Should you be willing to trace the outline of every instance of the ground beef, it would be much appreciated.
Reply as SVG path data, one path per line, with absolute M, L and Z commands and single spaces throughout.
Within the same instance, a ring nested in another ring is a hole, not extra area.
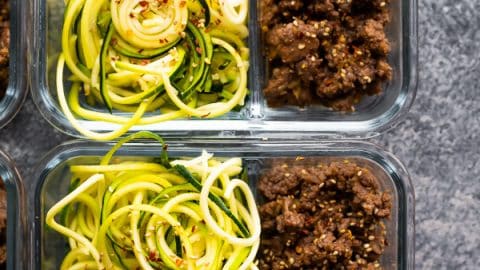
M 261 29 L 264 34 L 265 52 L 270 68 L 270 77 L 264 89 L 264 94 L 269 105 L 275 107 L 286 105 L 294 105 L 305 106 L 316 103 L 321 103 L 336 110 L 351 111 L 364 95 L 379 94 L 382 90 L 382 83 L 392 79 L 392 69 L 386 60 L 390 50 L 390 45 L 385 33 L 385 27 L 390 21 L 388 0 L 357 0 L 353 1 L 319 0 L 302 1 L 296 0 L 260 0 L 261 16 Z
M 6 245 L 6 233 L 7 233 L 6 229 L 7 221 L 6 223 L 7 217 L 7 198 L 4 184 L 2 179 L 0 177 L 0 269 L 5 269 L 6 265 L 7 254 Z
M 369 170 L 348 161 L 311 165 L 311 163 L 295 161 L 291 162 L 279 161 L 260 177 L 258 188 L 265 200 L 259 208 L 262 221 L 262 231 L 261 248 L 259 254 L 259 269 L 380 269 L 379 259 L 387 245 L 386 230 L 382 220 L 390 216 L 392 206 L 390 193 L 380 191 L 378 180 Z
M 9 14 L 9 6 L 8 1 L 4 0 L 0 0 L 0 99 L 3 97 L 8 86 L 8 78 L 9 56 L 10 33 Z

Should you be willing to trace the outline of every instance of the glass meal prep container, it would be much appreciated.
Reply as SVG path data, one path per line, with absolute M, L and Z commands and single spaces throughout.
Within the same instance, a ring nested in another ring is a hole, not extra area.
M 259 175 L 270 166 L 272 160 L 276 158 L 295 158 L 300 155 L 307 158 L 313 158 L 317 161 L 327 161 L 348 159 L 363 167 L 367 168 L 378 178 L 381 190 L 390 190 L 392 197 L 392 213 L 390 218 L 385 221 L 387 232 L 388 245 L 380 260 L 381 265 L 386 269 L 414 269 L 414 194 L 413 187 L 407 172 L 401 163 L 392 155 L 369 143 L 357 142 L 291 142 L 277 143 L 257 141 L 248 143 L 237 141 L 172 141 L 168 140 L 169 157 L 173 158 L 198 156 L 203 149 L 215 154 L 216 158 L 241 157 L 249 173 L 249 183 L 257 199 L 257 204 L 261 199 L 256 188 Z M 61 145 L 50 152 L 39 164 L 34 177 L 29 188 L 29 215 L 32 227 L 31 260 L 32 269 L 58 269 L 67 250 L 67 240 L 61 235 L 45 226 L 45 215 L 52 205 L 67 194 L 71 175 L 69 166 L 77 164 L 97 164 L 102 156 L 111 148 L 113 144 L 95 143 L 80 141 L 73 141 Z M 162 147 L 146 143 L 128 143 L 121 148 L 115 156 L 121 160 L 147 160 L 159 156 Z
M 27 258 L 28 240 L 26 227 L 25 198 L 24 188 L 19 173 L 10 157 L 0 150 L 0 177 L 3 181 L 7 197 L 7 229 L 6 233 L 7 257 L 7 270 L 22 269 L 26 269 L 27 265 L 25 258 Z
M 393 79 L 384 86 L 384 92 L 377 96 L 365 97 L 353 113 L 336 112 L 324 107 L 310 107 L 306 108 L 290 107 L 275 109 L 267 107 L 263 94 L 263 87 L 266 80 L 265 61 L 262 52 L 261 36 L 258 23 L 259 15 L 258 1 L 250 0 L 249 28 L 250 34 L 249 38 L 250 56 L 249 83 L 250 95 L 243 109 L 215 119 L 183 119 L 148 125 L 131 127 L 130 131 L 149 130 L 167 136 L 211 136 L 222 135 L 227 136 L 270 137 L 285 137 L 288 133 L 300 136 L 335 137 L 339 138 L 350 137 L 371 137 L 395 125 L 408 110 L 415 96 L 417 76 L 417 0 L 391 0 L 391 14 L 392 20 L 387 29 L 387 36 L 391 43 L 392 50 L 388 60 L 393 69 Z M 80 136 L 68 121 L 59 107 L 57 100 L 55 76 L 56 61 L 60 52 L 60 44 L 64 5 L 63 0 L 35 0 L 33 4 L 33 31 L 31 76 L 32 94 L 35 102 L 46 119 L 54 126 L 65 133 L 78 137 Z M 96 132 L 106 132 L 114 130 L 119 127 L 114 124 L 95 121 L 79 120 L 82 126 Z M 98 111 L 107 112 L 107 108 L 97 107 Z
M 28 93 L 27 83 L 26 60 L 26 43 L 24 35 L 27 33 L 26 28 L 27 26 L 25 18 L 27 11 L 27 5 L 25 1 L 19 0 L 9 0 L 10 10 L 10 34 L 9 63 L 9 71 L 8 86 L 3 97 L 0 96 L 0 128 L 9 123 L 20 109 Z

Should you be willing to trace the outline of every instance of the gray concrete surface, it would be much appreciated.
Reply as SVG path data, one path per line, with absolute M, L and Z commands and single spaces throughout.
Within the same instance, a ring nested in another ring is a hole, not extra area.
M 420 72 L 417 99 L 411 111 L 399 126 L 374 140 L 399 157 L 410 171 L 416 190 L 416 269 L 462 269 L 469 270 L 480 269 L 480 114 L 480 0 L 424 0 L 419 2 L 419 68 Z M 52 148 L 68 138 L 56 131 L 44 121 L 29 97 L 23 109 L 13 122 L 0 132 L 0 146 L 14 157 L 24 177 L 29 178 L 38 159 Z

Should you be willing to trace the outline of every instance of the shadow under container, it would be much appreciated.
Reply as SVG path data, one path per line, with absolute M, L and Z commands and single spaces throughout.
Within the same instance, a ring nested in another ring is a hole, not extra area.
M 218 158 L 241 157 L 249 175 L 249 183 L 258 202 L 262 201 L 257 188 L 257 182 L 263 171 L 267 169 L 275 158 L 295 158 L 301 155 L 306 160 L 313 160 L 323 162 L 347 159 L 369 169 L 378 179 L 381 190 L 390 190 L 392 197 L 392 213 L 390 218 L 385 220 L 387 231 L 387 239 L 389 244 L 381 258 L 380 262 L 384 269 L 414 269 L 414 193 L 412 184 L 408 174 L 403 165 L 391 154 L 370 143 L 352 142 L 308 142 L 302 143 L 294 142 L 276 143 L 254 142 L 244 143 L 240 142 L 196 141 L 181 142 L 177 141 L 168 141 L 169 156 L 173 158 L 188 157 L 197 157 L 203 149 L 214 154 Z M 73 141 L 62 145 L 51 151 L 39 164 L 29 190 L 30 215 L 33 228 L 32 257 L 32 269 L 58 269 L 67 251 L 67 241 L 63 236 L 47 227 L 45 223 L 45 217 L 47 212 L 51 207 L 68 193 L 71 176 L 69 166 L 79 164 L 98 164 L 103 155 L 111 148 L 113 144 L 94 143 L 82 141 Z M 121 160 L 150 160 L 160 155 L 161 147 L 147 143 L 132 143 L 124 145 L 115 156 Z
M 9 60 L 9 73 L 8 86 L 3 97 L 0 97 L 0 129 L 9 123 L 19 111 L 28 93 L 28 83 L 26 64 L 26 49 L 27 43 L 24 35 L 27 33 L 26 15 L 28 10 L 26 1 L 20 0 L 8 0 L 10 7 L 10 37 Z
M 7 270 L 22 269 L 26 269 L 27 265 L 25 258 L 28 258 L 28 246 L 27 227 L 25 205 L 25 195 L 21 177 L 12 160 L 9 156 L 0 150 L 0 177 L 3 181 L 6 192 L 7 206 L 7 228 L 6 232 L 7 248 Z
M 263 95 L 263 87 L 268 79 L 259 24 L 260 13 L 257 0 L 250 0 L 250 10 L 248 23 L 250 34 L 248 43 L 250 48 L 249 88 L 251 93 L 243 109 L 238 112 L 233 112 L 215 119 L 182 119 L 142 126 L 133 126 L 130 131 L 147 130 L 166 136 L 218 136 L 239 137 L 302 138 L 366 138 L 375 136 L 397 124 L 409 109 L 415 97 L 417 80 L 417 0 L 390 0 L 392 20 L 385 31 L 392 47 L 388 60 L 393 69 L 393 79 L 384 85 L 382 95 L 366 97 L 356 107 L 356 111 L 351 113 L 337 112 L 321 106 L 315 106 L 304 108 L 293 107 L 277 108 L 269 108 Z M 60 108 L 57 100 L 55 74 L 58 57 L 61 51 L 60 44 L 64 7 L 64 0 L 33 0 L 33 35 L 31 81 L 33 99 L 42 114 L 54 127 L 67 134 L 77 137 L 82 137 L 68 121 Z M 79 120 L 82 126 L 96 132 L 107 132 L 117 129 L 119 125 L 97 121 Z M 109 113 L 103 105 L 92 108 L 83 101 L 83 106 L 100 112 Z M 69 91 L 67 86 L 65 91 Z

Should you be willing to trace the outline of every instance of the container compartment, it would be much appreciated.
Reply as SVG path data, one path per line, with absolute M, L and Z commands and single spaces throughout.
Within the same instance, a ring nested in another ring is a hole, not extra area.
M 393 206 L 391 218 L 385 221 L 387 228 L 387 237 L 389 244 L 382 256 L 381 263 L 385 269 L 414 269 L 414 191 L 407 172 L 398 160 L 390 154 L 371 144 L 355 142 L 338 143 L 334 142 L 298 143 L 293 142 L 275 143 L 252 142 L 248 143 L 234 142 L 193 141 L 183 142 L 168 141 L 170 157 L 194 157 L 199 155 L 203 149 L 215 154 L 216 157 L 242 157 L 248 169 L 250 184 L 260 203 L 261 199 L 256 189 L 257 181 L 261 173 L 270 167 L 273 158 L 294 158 L 300 155 L 304 157 L 306 161 L 320 161 L 324 162 L 348 159 L 371 170 L 379 180 L 381 189 L 391 190 Z M 112 145 L 77 141 L 64 144 L 55 149 L 43 159 L 36 170 L 36 174 L 29 191 L 30 204 L 34 206 L 29 211 L 33 228 L 32 255 L 31 265 L 36 269 L 57 269 L 62 260 L 67 248 L 65 238 L 59 234 L 47 228 L 44 223 L 45 214 L 53 204 L 67 194 L 70 177 L 69 166 L 77 164 L 96 164 Z M 129 160 L 149 159 L 157 157 L 161 148 L 147 144 L 135 143 L 122 147 L 116 156 L 122 159 Z
M 258 40 L 259 50 L 257 55 L 261 56 L 262 60 L 259 71 L 261 80 L 256 85 L 260 86 L 256 94 L 260 94 L 258 100 L 263 110 L 260 114 L 265 121 L 288 121 L 307 122 L 303 124 L 311 122 L 341 122 L 350 121 L 362 123 L 374 120 L 386 123 L 390 121 L 390 117 L 400 112 L 404 106 L 408 106 L 406 99 L 416 91 L 412 87 L 415 82 L 416 62 L 411 52 L 415 53 L 414 47 L 416 42 L 415 33 L 415 29 L 413 23 L 415 19 L 416 5 L 415 1 L 395 0 L 390 0 L 390 6 L 391 22 L 387 25 L 386 34 L 391 44 L 391 51 L 389 55 L 388 61 L 393 70 L 392 80 L 384 83 L 382 94 L 375 96 L 363 96 L 361 102 L 355 106 L 356 110 L 351 113 L 333 111 L 329 108 L 319 105 L 313 105 L 303 108 L 295 106 L 290 106 L 275 108 L 271 108 L 266 105 L 266 99 L 263 95 L 262 91 L 267 82 L 270 75 L 269 65 L 264 52 L 265 41 L 258 29 L 256 40 Z M 263 14 L 258 3 L 257 12 L 259 19 Z M 325 129 L 322 127 L 315 127 L 318 129 Z
M 7 218 L 6 225 L 7 223 L 6 238 L 7 254 L 6 269 L 10 270 L 17 269 L 26 269 L 27 265 L 25 258 L 28 258 L 28 244 L 27 246 L 28 241 L 26 224 L 25 199 L 24 189 L 21 178 L 11 159 L 4 153 L 0 149 L 0 178 L 3 182 L 7 197 Z
M 32 44 L 33 61 L 31 82 L 34 89 L 32 93 L 34 101 L 45 118 L 55 127 L 61 131 L 73 136 L 80 137 L 77 131 L 73 128 L 64 115 L 58 103 L 58 98 L 56 92 L 56 70 L 58 57 L 61 52 L 61 35 L 56 34 L 62 32 L 65 5 L 63 0 L 48 1 L 44 0 L 37 0 L 33 6 L 34 22 L 38 22 L 33 28 L 35 39 Z M 206 131 L 213 135 L 222 130 L 226 121 L 235 123 L 240 122 L 244 123 L 244 130 L 249 130 L 245 124 L 251 119 L 250 113 L 252 104 L 251 98 L 247 97 L 243 108 L 238 111 L 232 111 L 216 119 L 181 119 L 142 126 L 138 125 L 131 128 L 130 132 L 145 130 L 161 132 L 165 135 L 186 135 L 196 131 Z M 104 122 L 83 120 L 78 121 L 85 127 L 95 132 L 106 132 L 117 129 L 118 125 Z M 101 104 L 93 107 L 87 104 L 85 98 L 80 98 L 80 104 L 85 108 L 101 112 L 108 113 L 108 109 Z M 249 81 L 248 85 L 252 85 L 253 72 L 250 68 L 248 75 Z M 132 115 L 125 112 L 113 111 L 119 115 Z M 254 40 L 249 38 L 247 45 L 251 48 Z M 157 115 L 158 111 L 152 113 L 146 112 L 145 116 Z M 65 91 L 69 92 L 70 84 L 65 83 Z M 67 78 L 70 71 L 65 68 Z M 254 35 L 250 33 L 250 38 Z
M 27 22 L 26 15 L 28 10 L 26 1 L 18 0 L 9 0 L 10 10 L 10 33 L 9 64 L 9 71 L 8 86 L 3 97 L 0 96 L 0 128 L 1 128 L 8 124 L 18 112 L 26 97 L 28 92 L 27 83 L 26 58 L 26 39 L 21 37 L 27 32 Z
M 263 96 L 263 86 L 266 80 L 266 73 L 258 21 L 259 17 L 258 1 L 250 0 L 250 12 L 248 25 L 250 30 L 249 42 L 250 52 L 249 88 L 251 92 L 244 108 L 239 112 L 232 112 L 220 118 L 214 119 L 182 119 L 144 126 L 135 126 L 129 131 L 148 130 L 167 136 L 196 136 L 263 137 L 312 136 L 333 138 L 358 137 L 371 137 L 395 125 L 408 110 L 415 96 L 417 75 L 416 65 L 417 51 L 417 0 L 391 0 L 392 21 L 389 26 L 387 35 L 393 48 L 388 61 L 393 68 L 393 80 L 386 85 L 383 94 L 366 98 L 357 106 L 357 110 L 353 113 L 336 112 L 319 106 L 304 108 L 291 107 L 279 109 L 273 109 L 268 107 Z M 55 91 L 56 84 L 54 79 L 56 62 L 60 49 L 59 34 L 62 26 L 64 3 L 60 0 L 38 0 L 33 2 L 33 27 L 34 39 L 32 45 L 32 70 L 31 82 L 34 100 L 44 117 L 54 126 L 65 133 L 78 137 L 80 136 L 67 120 L 59 108 Z M 79 121 L 84 127 L 97 132 L 107 132 L 119 127 L 114 124 L 84 120 Z M 97 108 L 105 112 L 105 108 Z

